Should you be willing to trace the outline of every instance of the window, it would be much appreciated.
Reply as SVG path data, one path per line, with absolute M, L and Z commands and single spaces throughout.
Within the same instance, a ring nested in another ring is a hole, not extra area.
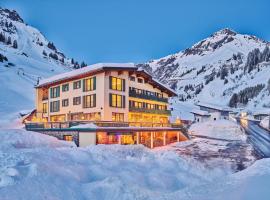
M 80 80 L 78 81 L 73 82 L 73 89 L 77 89 L 81 88 L 81 81 Z
M 58 87 L 50 88 L 50 97 L 52 98 L 56 98 L 60 96 L 60 86 L 56 86 Z
M 124 108 L 125 108 L 125 96 L 122 95 L 110 94 L 109 98 L 110 104 L 111 107 Z
M 113 111 L 112 116 L 112 121 L 123 122 L 124 122 L 124 113 L 114 113 Z
M 64 135 L 63 138 L 65 141 L 73 141 L 73 136 L 71 135 Z
M 138 78 L 138 83 L 143 83 L 143 79 L 142 78 Z
M 89 95 L 83 96 L 83 108 L 89 108 L 96 107 L 96 94 L 92 94 L 94 95 Z
M 81 103 L 81 97 L 74 97 L 73 100 L 73 105 L 80 105 Z
M 57 101 L 50 102 L 50 112 L 58 112 L 60 109 L 60 101 L 59 100 Z
M 110 76 L 110 81 L 109 79 L 110 83 L 110 89 L 115 90 L 121 91 L 125 91 L 125 79 L 118 78 Z
M 83 90 L 84 92 L 89 91 L 97 90 L 96 89 L 96 77 L 91 77 L 93 78 L 85 79 L 83 81 Z
M 130 81 L 135 81 L 135 77 L 133 76 L 131 76 L 129 77 Z
M 67 107 L 69 104 L 69 99 L 63 99 L 62 102 L 62 107 Z
M 47 113 L 48 108 L 48 104 L 47 103 L 43 103 L 42 111 L 43 113 Z
M 69 90 L 69 84 L 68 83 L 63 85 L 62 86 L 62 92 L 65 92 Z

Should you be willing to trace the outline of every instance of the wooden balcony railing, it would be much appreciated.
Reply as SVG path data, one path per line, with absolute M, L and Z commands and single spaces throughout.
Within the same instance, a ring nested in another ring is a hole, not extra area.
M 132 112 L 141 112 L 145 113 L 160 114 L 167 115 L 171 115 L 171 110 L 161 110 L 151 109 L 143 108 L 129 107 L 129 111 Z
M 159 101 L 163 102 L 168 103 L 168 98 L 160 97 L 153 95 L 146 94 L 142 93 L 139 93 L 134 90 L 129 90 L 129 96 L 131 97 L 144 99 L 149 100 Z
M 96 125 L 98 127 L 165 127 L 178 128 L 182 126 L 180 124 L 164 123 L 141 122 L 124 122 L 104 121 L 68 121 L 66 122 L 41 122 L 29 123 L 25 123 L 25 126 L 26 130 L 45 129 L 56 129 L 69 128 L 77 125 L 84 124 L 92 123 Z

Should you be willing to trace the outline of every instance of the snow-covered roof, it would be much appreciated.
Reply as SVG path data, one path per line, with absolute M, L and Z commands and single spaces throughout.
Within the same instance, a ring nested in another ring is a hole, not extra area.
M 197 106 L 210 108 L 213 109 L 221 111 L 226 111 L 230 112 L 233 110 L 230 108 L 225 106 L 213 104 L 199 102 L 199 103 L 196 104 Z
M 96 64 L 90 65 L 83 68 L 78 69 L 74 70 L 64 73 L 60 74 L 44 79 L 40 80 L 38 87 L 53 83 L 67 79 L 72 78 L 77 76 L 82 75 L 86 73 L 89 73 L 101 70 L 105 68 L 127 68 L 132 69 L 133 67 L 136 71 L 137 67 L 132 63 L 98 63 Z
M 194 109 L 190 112 L 196 115 L 205 116 L 210 116 L 209 112 L 196 109 Z
M 168 86 L 163 84 L 157 80 L 153 78 L 152 77 L 151 75 L 144 70 L 138 69 L 138 68 L 135 64 L 131 63 L 98 63 L 93 65 L 92 65 L 82 68 L 74 70 L 64 73 L 53 76 L 49 78 L 40 80 L 39 85 L 36 87 L 48 86 L 46 85 L 57 83 L 61 81 L 64 81 L 68 79 L 80 77 L 82 75 L 86 74 L 93 73 L 107 69 L 118 69 L 120 68 L 132 70 L 143 73 L 148 77 L 150 77 L 150 80 L 154 83 L 159 86 L 164 90 L 169 92 L 168 93 L 172 96 L 176 96 L 178 94 Z
M 263 110 L 256 111 L 252 114 L 255 115 L 269 115 L 270 113 L 270 109 L 265 109 Z
M 171 92 L 176 96 L 177 95 L 176 91 L 175 91 L 169 87 L 169 86 L 162 83 L 156 79 L 154 78 L 152 78 L 153 81 L 161 86 L 165 88 Z M 151 77 L 153 76 L 146 71 L 142 69 L 139 69 L 136 71 L 141 72 L 142 72 L 146 74 Z

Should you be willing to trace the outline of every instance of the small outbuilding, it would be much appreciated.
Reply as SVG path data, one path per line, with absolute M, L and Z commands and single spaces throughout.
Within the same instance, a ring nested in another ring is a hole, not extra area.
M 199 106 L 199 107 L 201 111 L 205 111 L 209 113 L 210 115 L 210 119 L 215 120 L 221 119 L 225 119 L 227 120 L 229 119 L 229 115 L 232 111 L 229 107 L 212 104 L 204 103 L 198 103 L 195 105 Z
M 193 114 L 194 114 L 194 122 L 202 122 L 209 121 L 211 114 L 210 116 L 209 112 L 201 110 L 195 110 L 195 109 L 190 112 Z
M 261 120 L 270 115 L 270 110 L 266 110 L 268 109 L 265 110 L 257 111 L 253 113 L 253 115 L 254 119 Z

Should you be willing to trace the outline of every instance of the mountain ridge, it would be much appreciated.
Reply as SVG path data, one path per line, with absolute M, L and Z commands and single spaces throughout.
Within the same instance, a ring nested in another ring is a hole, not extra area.
M 268 95 L 268 76 L 270 68 L 269 59 L 270 59 L 269 42 L 252 35 L 242 34 L 238 33 L 231 29 L 225 28 L 214 33 L 208 37 L 196 43 L 191 47 L 174 54 L 170 55 L 141 64 L 137 64 L 162 82 L 167 84 L 177 91 L 178 97 L 174 101 L 186 101 L 195 103 L 201 101 L 230 105 L 230 101 L 233 95 L 239 93 L 249 87 L 255 87 L 259 84 L 263 84 L 264 88 L 255 96 L 249 96 L 247 100 L 243 101 L 239 98 L 233 106 L 251 109 L 258 107 L 262 109 L 270 107 L 270 101 L 267 100 Z M 246 71 L 249 64 L 249 70 Z

